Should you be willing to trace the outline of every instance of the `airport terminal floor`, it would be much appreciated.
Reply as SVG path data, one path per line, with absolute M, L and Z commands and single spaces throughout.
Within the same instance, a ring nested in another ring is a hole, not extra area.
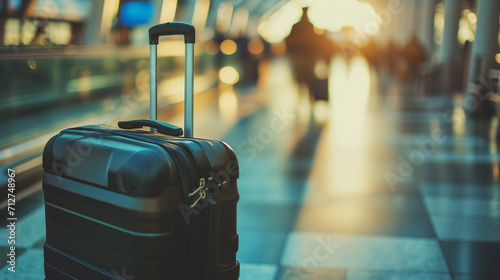
M 500 199 L 498 153 L 495 141 L 490 141 L 488 125 L 470 118 L 457 104 L 463 101 L 459 95 L 426 94 L 420 90 L 410 90 L 389 77 L 374 73 L 363 58 L 355 57 L 347 61 L 343 58 L 334 58 L 330 73 L 330 102 L 309 105 L 308 98 L 293 80 L 288 63 L 284 58 L 273 59 L 268 74 L 254 86 L 222 90 L 218 98 L 195 112 L 195 137 L 222 139 L 235 149 L 240 165 L 238 217 L 239 247 L 237 258 L 241 263 L 241 279 L 273 280 L 278 279 L 311 279 L 388 280 L 392 279 L 445 280 L 500 279 Z M 43 279 L 44 206 L 42 192 L 38 191 L 18 204 L 18 254 L 16 279 Z M 6 237 L 0 240 L 0 251 L 7 251 Z M 164 121 L 181 124 L 181 115 Z M 0 278 L 5 279 L 9 272 L 4 267 L 0 272 Z M 113 273 L 126 274 L 126 268 L 118 267 Z M 7 254 L 1 253 L 0 259 L 5 267 Z M 2 228 L 0 235 L 7 236 L 7 229 Z

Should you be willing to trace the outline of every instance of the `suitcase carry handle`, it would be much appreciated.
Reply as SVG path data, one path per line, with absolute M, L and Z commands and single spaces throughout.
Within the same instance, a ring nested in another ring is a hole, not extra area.
M 156 128 L 158 132 L 166 135 L 177 136 L 181 136 L 183 133 L 183 129 L 174 125 L 163 122 L 162 121 L 145 119 L 140 120 L 124 121 L 117 122 L 119 127 L 125 129 L 132 129 L 146 127 Z
M 150 44 L 158 44 L 159 36 L 174 35 L 184 35 L 185 43 L 195 43 L 195 31 L 194 26 L 186 23 L 176 22 L 167 22 L 169 23 L 159 24 L 154 26 L 149 29 L 149 40 Z
M 194 54 L 195 28 L 191 24 L 176 22 L 157 24 L 149 29 L 150 47 L 150 119 L 154 121 L 157 119 L 157 46 L 159 36 L 174 35 L 184 35 L 185 43 L 185 86 L 184 137 L 193 138 L 193 102 L 194 64 Z M 153 127 L 151 131 L 155 131 Z

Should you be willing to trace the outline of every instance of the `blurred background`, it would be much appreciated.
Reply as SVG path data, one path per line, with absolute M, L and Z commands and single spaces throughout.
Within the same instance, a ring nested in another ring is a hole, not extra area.
M 197 30 L 195 50 L 195 137 L 222 139 L 232 146 L 239 157 L 241 173 L 239 215 L 241 279 L 500 279 L 500 202 L 498 142 L 500 37 L 499 0 L 109 0 L 0 0 L 0 193 L 7 194 L 8 168 L 16 170 L 16 200 L 20 241 L 19 274 L 9 274 L 4 266 L 0 273 L 8 279 L 43 279 L 44 219 L 41 164 L 43 148 L 48 139 L 64 128 L 97 123 L 116 125 L 117 121 L 149 117 L 149 69 L 148 28 L 155 24 L 172 21 L 190 22 Z M 182 126 L 184 79 L 184 45 L 180 37 L 163 38 L 159 45 L 159 119 Z M 0 228 L 0 260 L 4 261 L 8 231 Z M 0 196 L 1 220 L 6 221 L 7 195 Z

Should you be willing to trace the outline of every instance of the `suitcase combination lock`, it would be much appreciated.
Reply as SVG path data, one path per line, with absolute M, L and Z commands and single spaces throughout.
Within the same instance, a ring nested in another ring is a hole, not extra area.
M 223 188 L 227 185 L 227 181 L 222 181 L 224 182 L 214 185 L 215 184 L 210 185 L 209 183 L 208 187 L 204 178 L 200 179 L 199 187 L 195 190 L 192 192 L 188 194 L 190 198 L 194 196 L 199 193 L 199 194 L 198 198 L 189 206 L 192 208 L 196 207 L 201 200 L 206 199 L 213 205 L 216 204 L 215 199 L 215 198 L 219 192 L 221 187 Z M 217 188 L 215 196 L 209 191 L 210 187 L 214 187 Z M 213 181 L 213 177 L 209 177 L 207 181 Z M 207 194 L 208 191 L 208 196 Z
M 198 193 L 200 193 L 199 197 L 195 200 L 193 204 L 190 205 L 191 208 L 194 208 L 199 202 L 201 200 L 206 198 L 205 179 L 201 177 L 199 187 L 194 191 L 191 193 L 189 193 L 189 197 L 192 197 Z

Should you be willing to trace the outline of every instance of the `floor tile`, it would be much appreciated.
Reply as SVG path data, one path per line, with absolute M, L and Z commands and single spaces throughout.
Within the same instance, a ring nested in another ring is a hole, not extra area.
M 44 205 L 43 193 L 41 190 L 21 200 L 17 200 L 15 209 L 16 211 L 16 216 L 20 221 L 25 216 L 29 214 L 34 210 Z M 5 220 L 8 216 L 8 208 L 6 207 L 0 210 L 0 219 Z
M 250 182 L 254 185 L 265 185 L 281 172 L 282 168 L 281 168 L 276 160 L 269 157 L 260 157 L 255 159 L 250 162 L 239 160 L 240 176 L 238 182 Z
M 424 237 L 434 237 L 434 232 L 420 202 L 409 199 L 401 200 L 411 202 L 406 206 L 402 205 L 397 201 L 383 205 L 377 204 L 373 204 L 376 200 L 371 201 L 372 205 L 368 202 L 363 203 L 354 199 L 339 199 L 329 204 L 307 204 L 302 207 L 298 216 L 297 222 L 294 228 L 301 231 L 326 232 L 348 234 L 386 235 L 401 236 Z M 406 207 L 411 205 L 414 204 L 413 209 Z
M 280 257 L 284 247 L 287 233 L 287 231 L 259 230 L 244 229 L 242 230 L 238 230 L 239 236 L 239 249 L 237 255 L 237 260 L 241 262 L 273 264 L 273 265 L 278 264 Z
M 46 242 L 45 237 L 44 235 L 44 239 L 34 246 L 34 248 L 38 248 L 42 249 L 44 248 L 45 240 Z
M 45 236 L 45 212 L 44 206 L 40 206 L 25 216 L 17 220 L 16 225 L 16 247 L 23 248 L 27 248 L 36 244 L 42 240 Z M 0 228 L 0 236 L 8 236 L 9 232 L 9 228 Z M 8 247 L 7 240 L 8 239 L 4 238 L 0 240 L 0 246 Z
M 443 241 L 442 244 L 444 251 L 451 269 L 454 274 L 495 274 L 500 280 L 500 268 L 499 264 L 500 256 L 500 242 L 470 242 L 448 241 Z
M 240 268 L 240 275 L 239 280 L 274 280 L 276 276 L 278 271 L 278 265 L 260 264 L 242 262 Z
M 436 273 L 409 272 L 388 272 L 366 271 L 360 271 L 349 270 L 347 273 L 347 280 L 456 280 L 451 278 L 452 277 L 445 273 L 440 274 Z
M 463 183 L 452 183 L 444 182 L 440 183 L 432 182 L 422 182 L 420 185 L 420 189 L 423 195 L 428 196 L 434 195 L 436 196 L 451 197 L 480 198 L 492 198 L 490 199 L 500 198 L 500 187 L 496 184 Z
M 433 224 L 440 239 L 451 240 L 476 241 L 500 241 L 500 218 L 477 217 L 471 216 L 453 216 L 437 214 L 431 214 L 431 219 Z
M 346 271 L 341 269 L 326 269 L 311 267 L 287 267 L 281 269 L 277 280 L 307 279 L 308 280 L 346 280 Z
M 396 193 L 392 194 L 382 194 L 358 195 L 324 194 L 321 200 L 319 197 L 312 198 L 306 197 L 302 204 L 305 206 L 315 206 L 315 205 L 327 207 L 335 207 L 343 211 L 351 211 L 357 209 L 363 208 L 367 210 L 380 211 L 409 212 L 421 214 L 427 212 L 420 197 L 416 196 Z
M 8 270 L 8 266 L 4 267 L 0 270 L 0 279 L 10 279 L 15 280 L 19 279 L 28 280 L 37 280 L 44 279 L 44 271 L 43 250 L 36 249 L 32 249 L 26 251 L 20 255 L 16 260 L 16 265 L 14 274 Z
M 491 274 L 492 275 L 484 274 L 455 274 L 455 278 L 454 276 L 453 280 L 496 280 L 500 279 L 500 275 L 498 273 L 497 275 Z
M 294 162 L 287 167 L 287 175 L 286 173 L 287 178 L 296 179 L 305 178 L 309 177 L 312 167 L 312 161 L 310 158 L 306 160 L 294 160 Z
M 432 154 L 425 162 L 432 162 L 441 164 L 454 163 L 465 163 L 474 164 L 478 163 L 483 164 L 491 164 L 495 162 L 495 158 L 498 158 L 498 155 L 493 155 L 486 152 L 481 153 L 477 152 L 463 153 L 458 153 L 454 151 L 450 151 L 446 152 L 440 152 Z
M 492 218 L 500 218 L 500 200 L 493 198 L 463 198 L 435 196 L 425 196 L 425 203 L 428 209 L 431 214 L 449 215 L 462 217 L 463 216 L 480 216 Z
M 304 182 L 299 180 L 283 180 L 280 182 L 273 181 L 264 185 L 257 185 L 246 182 L 242 182 L 242 184 L 238 184 L 238 190 L 240 194 L 240 203 L 253 203 L 276 204 L 299 204 L 302 200 L 303 193 L 305 186 Z
M 307 189 L 305 193 L 305 198 L 312 196 L 320 198 L 325 195 L 354 195 L 358 196 L 362 195 L 371 196 L 396 194 L 407 195 L 413 195 L 418 196 L 419 192 L 416 177 L 412 175 L 408 177 L 401 176 L 401 180 L 393 180 L 395 183 L 386 179 L 392 175 L 398 176 L 397 162 L 393 167 L 385 168 L 373 175 L 371 171 L 363 174 L 358 174 L 354 168 L 348 172 L 339 171 L 342 174 L 333 174 L 326 168 L 323 170 L 317 170 L 313 167 L 313 171 L 319 174 L 314 174 L 308 181 Z M 318 165 L 322 165 L 320 162 Z
M 7 265 L 7 263 L 10 259 L 10 256 L 7 256 L 7 254 L 10 254 L 10 247 L 0 247 L 0 269 Z M 16 257 L 21 255 L 25 250 L 25 249 L 20 248 L 16 248 L 15 252 L 16 256 Z
M 300 266 L 311 262 L 321 268 L 335 268 L 361 270 L 378 270 L 405 271 L 411 270 L 423 272 L 442 273 L 448 273 L 447 268 L 438 243 L 435 239 L 421 238 L 387 237 L 375 236 L 365 236 L 292 232 L 288 237 L 282 260 L 282 266 Z
M 298 206 L 293 204 L 276 204 L 254 203 L 242 203 L 244 202 L 238 204 L 237 214 L 238 224 L 238 230 L 246 228 L 251 229 L 278 230 L 288 230 L 293 224 L 298 210 Z
M 498 179 L 495 175 L 494 167 L 490 164 L 480 163 L 445 163 L 433 162 L 431 163 L 426 163 L 419 168 L 418 171 L 419 179 L 424 181 L 445 182 L 461 183 L 465 182 L 472 183 L 496 183 Z
M 487 142 L 484 138 L 476 136 L 466 136 L 458 138 L 446 135 L 446 139 L 435 143 L 436 148 L 450 147 L 454 148 L 459 147 L 470 148 L 487 147 Z M 417 145 L 415 141 L 419 140 L 423 142 L 423 139 L 427 139 L 432 140 L 432 138 L 428 139 L 431 135 L 424 133 L 420 134 L 396 133 L 391 134 L 387 134 L 379 136 L 384 139 L 390 143 L 394 145 L 401 144 L 413 145 Z

